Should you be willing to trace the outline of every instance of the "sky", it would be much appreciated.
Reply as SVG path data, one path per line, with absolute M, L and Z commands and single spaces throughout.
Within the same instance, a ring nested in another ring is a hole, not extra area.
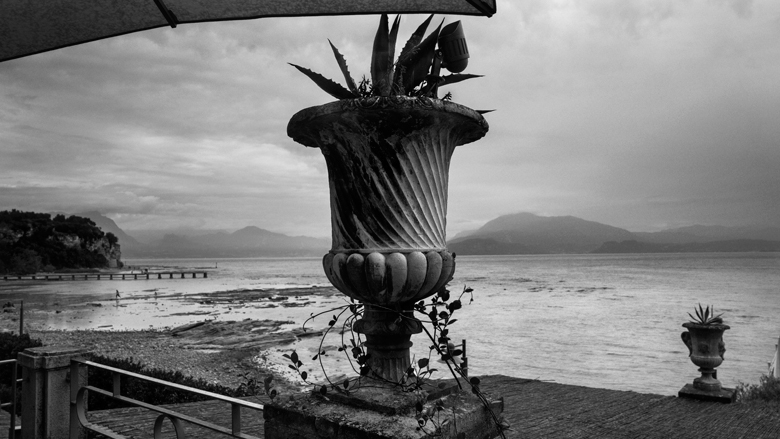
M 696 224 L 780 226 L 780 2 L 773 0 L 528 0 L 498 2 L 498 13 L 491 18 L 446 16 L 446 23 L 462 19 L 471 56 L 466 72 L 486 76 L 446 87 L 455 102 L 479 110 L 496 109 L 485 116 L 491 129 L 483 140 L 456 148 L 450 167 L 448 236 L 476 228 L 501 215 L 524 211 L 546 216 L 570 215 L 636 231 L 653 231 Z M 299 110 L 334 100 L 287 63 L 299 64 L 344 83 L 327 41 L 339 48 L 356 79 L 369 74 L 371 47 L 379 16 L 266 19 L 186 25 L 131 34 L 0 63 L 0 208 L 71 213 L 98 210 L 128 231 L 147 229 L 237 229 L 251 225 L 290 235 L 330 236 L 330 221 L 327 171 L 320 151 L 297 144 L 285 135 L 288 119 Z M 426 16 L 408 15 L 402 18 L 399 47 Z

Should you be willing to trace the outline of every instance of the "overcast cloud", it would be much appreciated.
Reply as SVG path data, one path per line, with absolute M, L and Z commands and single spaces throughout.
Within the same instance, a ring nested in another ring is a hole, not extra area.
M 507 213 L 526 211 L 544 215 L 572 215 L 641 232 L 694 224 L 780 225 L 780 5 L 776 0 L 540 1 L 500 2 L 494 18 L 463 18 L 472 58 L 467 72 L 487 76 L 451 86 L 455 102 L 477 109 L 497 109 L 486 116 L 492 129 L 483 140 L 456 149 L 450 173 L 449 236 Z M 330 227 L 326 168 L 319 151 L 296 144 L 286 136 L 286 123 L 297 110 L 333 100 L 286 62 L 304 65 L 338 81 L 343 81 L 326 40 L 330 38 L 346 57 L 354 77 L 367 75 L 377 16 L 269 19 L 181 26 L 138 33 L 0 63 L 0 208 L 42 211 L 101 211 L 127 230 L 184 227 L 237 229 L 249 224 L 292 235 L 328 236 Z M 400 34 L 405 39 L 425 17 L 405 16 Z

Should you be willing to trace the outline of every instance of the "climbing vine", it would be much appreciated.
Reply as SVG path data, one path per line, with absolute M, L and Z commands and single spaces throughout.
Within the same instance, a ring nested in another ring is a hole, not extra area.
M 332 392 L 347 394 L 361 385 L 362 380 L 367 377 L 397 386 L 401 391 L 422 393 L 423 388 L 438 370 L 432 367 L 431 360 L 437 357 L 446 365 L 449 373 L 454 379 L 459 389 L 469 388 L 487 409 L 503 439 L 509 425 L 492 410 L 491 403 L 481 390 L 479 377 L 468 377 L 467 359 L 465 355 L 465 339 L 461 345 L 454 344 L 450 336 L 450 327 L 459 320 L 453 317 L 463 306 L 463 299 L 466 295 L 470 304 L 474 301 L 472 288 L 465 286 L 455 300 L 449 289 L 443 288 L 427 301 L 422 300 L 414 304 L 413 310 L 419 315 L 423 330 L 430 342 L 427 356 L 414 361 L 397 382 L 388 380 L 373 374 L 369 364 L 369 358 L 362 335 L 352 330 L 353 325 L 363 314 L 365 306 L 351 298 L 348 304 L 311 315 L 304 323 L 304 329 L 309 322 L 323 316 L 331 315 L 319 343 L 317 353 L 312 357 L 312 361 L 318 361 L 327 383 L 319 385 L 310 382 L 308 373 L 302 368 L 304 364 L 296 350 L 282 356 L 288 360 L 288 368 L 295 372 L 304 382 L 322 395 Z M 323 346 L 328 335 L 339 327 L 340 343 L 337 351 L 344 353 L 357 377 L 345 379 L 339 382 L 333 382 L 327 373 L 322 357 L 328 355 Z M 422 399 L 415 405 L 419 429 L 435 435 L 442 427 L 441 417 L 444 408 L 440 400 L 427 407 Z M 264 381 L 266 394 L 273 399 L 278 395 L 270 376 Z M 399 312 L 397 319 L 412 319 L 407 315 Z M 391 311 L 391 309 L 373 305 L 379 309 Z M 428 431 L 431 424 L 434 431 Z

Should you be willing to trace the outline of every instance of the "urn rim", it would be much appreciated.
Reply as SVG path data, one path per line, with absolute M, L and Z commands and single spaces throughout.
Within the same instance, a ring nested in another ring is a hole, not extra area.
M 454 125 L 466 124 L 472 126 L 460 145 L 474 142 L 485 136 L 489 129 L 489 125 L 483 116 L 477 111 L 463 105 L 448 101 L 423 97 L 399 96 L 384 97 L 378 96 L 344 99 L 302 109 L 294 114 L 288 123 L 287 130 L 288 136 L 298 143 L 308 147 L 319 147 L 311 142 L 303 132 L 307 126 L 313 123 L 327 123 L 328 119 L 334 119 L 350 113 L 357 115 L 380 114 L 394 114 L 429 116 L 435 114 L 448 114 L 458 122 Z
M 717 331 L 724 331 L 730 329 L 730 326 L 725 324 L 710 324 L 706 325 L 692 322 L 687 322 L 682 324 L 682 326 L 688 329 L 695 329 Z

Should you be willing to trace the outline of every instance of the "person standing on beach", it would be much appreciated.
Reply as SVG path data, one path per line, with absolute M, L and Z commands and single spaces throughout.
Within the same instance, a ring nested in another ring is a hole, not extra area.
M 116 299 L 120 299 L 120 293 L 117 289 L 116 292 Z

